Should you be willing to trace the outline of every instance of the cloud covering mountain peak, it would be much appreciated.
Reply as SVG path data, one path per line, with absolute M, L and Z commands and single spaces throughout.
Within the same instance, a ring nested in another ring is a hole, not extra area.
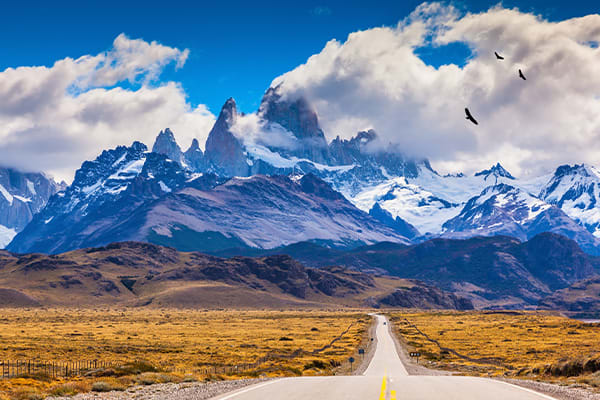
M 536 15 L 498 6 L 481 13 L 466 13 L 440 3 L 424 3 L 395 27 L 379 27 L 350 34 L 345 42 L 330 40 L 320 53 L 313 55 L 303 64 L 274 80 L 271 87 L 279 87 L 287 98 L 304 97 L 314 104 L 324 130 L 330 139 L 338 135 L 348 138 L 357 131 L 374 128 L 382 138 L 381 143 L 396 143 L 407 154 L 428 158 L 443 172 L 465 171 L 472 172 L 499 159 L 512 171 L 520 175 L 535 174 L 549 169 L 558 162 L 597 162 L 597 154 L 593 146 L 600 123 L 600 104 L 596 95 L 600 89 L 600 77 L 596 72 L 600 67 L 600 53 L 596 44 L 600 39 L 600 15 L 591 15 L 552 23 Z M 449 64 L 437 66 L 428 65 L 419 54 L 423 47 L 434 53 L 454 44 L 466 45 L 472 54 L 464 60 L 464 65 Z M 467 105 L 481 122 L 478 127 L 465 123 L 463 110 Z M 523 69 L 528 77 L 526 83 L 518 78 L 517 69 Z M 494 51 L 498 51 L 507 58 L 502 62 L 495 60 Z

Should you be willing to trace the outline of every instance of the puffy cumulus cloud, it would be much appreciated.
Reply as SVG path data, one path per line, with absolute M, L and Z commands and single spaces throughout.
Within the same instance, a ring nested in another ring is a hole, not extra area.
M 360 130 L 373 128 L 382 136 L 382 144 L 397 143 L 408 155 L 429 157 L 435 165 L 444 172 L 462 170 L 470 172 L 500 161 L 514 173 L 524 175 L 545 172 L 564 162 L 600 163 L 599 153 L 596 147 L 600 133 L 600 37 L 600 15 L 590 15 L 558 22 L 549 22 L 535 15 L 497 6 L 481 13 L 459 13 L 455 8 L 437 3 L 424 3 L 396 26 L 371 29 L 350 34 L 344 43 L 333 40 L 304 64 L 274 80 L 272 86 L 280 85 L 285 96 L 306 96 L 315 106 L 328 138 L 338 135 L 350 137 Z M 457 42 L 466 44 L 472 52 L 463 66 L 451 64 L 434 67 L 424 62 L 417 54 L 422 47 L 434 52 L 439 48 Z M 475 127 L 464 118 L 464 107 L 468 107 L 481 124 Z M 507 57 L 503 62 L 495 59 L 494 50 Z M 518 68 L 524 71 L 528 81 L 518 79 Z
M 166 66 L 173 63 L 177 69 L 184 65 L 189 50 L 180 50 L 153 42 L 149 43 L 139 39 L 130 39 L 121 33 L 115 40 L 110 50 L 94 56 L 88 55 L 75 59 L 68 58 L 57 61 L 50 67 L 28 67 L 10 68 L 0 72 L 0 157 L 2 164 L 30 171 L 46 171 L 61 179 L 70 179 L 83 160 L 94 158 L 104 149 L 138 140 L 151 146 L 157 133 L 166 127 L 170 127 L 183 147 L 187 147 L 195 136 L 203 143 L 215 119 L 204 105 L 192 108 L 186 100 L 186 93 L 177 83 L 169 82 L 158 85 L 152 84 Z

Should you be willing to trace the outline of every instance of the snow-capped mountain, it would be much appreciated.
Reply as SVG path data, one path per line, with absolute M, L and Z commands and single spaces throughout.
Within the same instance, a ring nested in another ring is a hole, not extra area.
M 582 164 L 573 166 L 567 165 L 559 166 L 552 177 L 539 193 L 539 197 L 551 204 L 553 204 L 560 208 L 569 216 L 582 225 L 596 237 L 600 237 L 600 171 L 595 167 Z
M 459 215 L 444 223 L 442 237 L 462 238 L 480 235 L 485 236 L 505 235 L 514 237 L 524 241 L 529 239 L 542 232 L 558 233 L 574 239 L 586 250 L 595 252 L 600 242 L 583 227 L 572 220 L 560 209 L 516 187 L 502 183 L 484 189 L 480 195 L 470 199 L 461 211 Z
M 58 184 L 52 178 L 40 173 L 30 173 L 22 172 L 9 168 L 4 168 L 0 167 L 0 248 L 4 248 L 13 238 L 20 231 L 30 222 L 34 214 L 38 212 L 44 207 L 50 196 L 64 188 L 64 184 Z

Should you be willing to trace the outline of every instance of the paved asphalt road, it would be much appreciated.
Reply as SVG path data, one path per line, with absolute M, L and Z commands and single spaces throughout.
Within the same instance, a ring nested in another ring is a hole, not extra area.
M 397 353 L 390 331 L 383 316 L 377 316 L 377 347 L 372 360 L 362 376 L 339 376 L 286 378 L 274 380 L 248 387 L 216 398 L 220 400 L 394 400 L 513 400 L 540 400 L 553 398 L 505 383 L 489 379 L 481 378 L 445 376 L 409 376 Z

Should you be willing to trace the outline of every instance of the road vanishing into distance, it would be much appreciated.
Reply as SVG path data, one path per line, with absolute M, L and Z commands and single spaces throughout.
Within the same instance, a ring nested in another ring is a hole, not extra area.
M 375 354 L 363 375 L 349 376 L 299 377 L 276 379 L 251 386 L 214 398 L 221 400 L 399 400 L 403 399 L 412 400 L 540 400 L 553 398 L 530 390 L 491 379 L 455 376 L 409 376 L 398 354 L 388 325 L 385 317 L 377 315 L 376 334 L 377 338 Z

